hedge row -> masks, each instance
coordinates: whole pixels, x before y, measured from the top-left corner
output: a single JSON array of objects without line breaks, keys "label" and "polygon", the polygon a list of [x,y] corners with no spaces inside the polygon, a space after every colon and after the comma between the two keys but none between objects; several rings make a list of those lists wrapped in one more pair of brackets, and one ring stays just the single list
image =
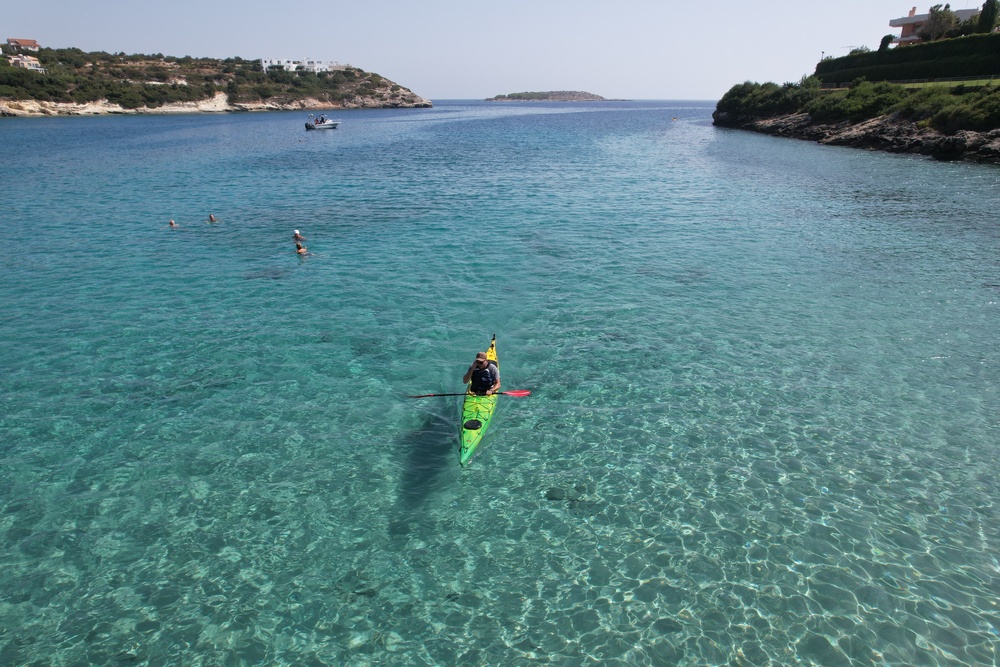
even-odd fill
[{"label": "hedge row", "polygon": [[815,75],[824,83],[846,83],[862,77],[874,81],[900,81],[916,79],[953,78],[1000,75],[1000,33],[974,35],[919,44],[880,51],[853,54],[839,58],[822,60],[816,67]]}]

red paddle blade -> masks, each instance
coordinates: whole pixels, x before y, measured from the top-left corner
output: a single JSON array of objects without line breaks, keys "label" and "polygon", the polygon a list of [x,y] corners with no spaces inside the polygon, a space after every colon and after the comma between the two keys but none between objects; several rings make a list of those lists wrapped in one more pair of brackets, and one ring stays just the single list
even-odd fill
[{"label": "red paddle blade", "polygon": [[[405,397],[412,398],[439,397],[448,396],[464,396],[468,392],[462,392],[458,393],[437,393],[418,395],[409,395]],[[531,390],[512,390],[510,391],[502,391],[497,393],[507,395],[518,397],[524,397],[531,394]]]}]

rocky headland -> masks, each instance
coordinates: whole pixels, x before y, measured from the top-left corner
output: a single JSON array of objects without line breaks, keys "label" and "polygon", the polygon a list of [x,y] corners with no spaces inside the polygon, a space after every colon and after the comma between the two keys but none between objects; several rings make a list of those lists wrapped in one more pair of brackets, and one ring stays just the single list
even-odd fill
[{"label": "rocky headland", "polygon": [[959,130],[949,135],[895,114],[883,115],[857,122],[844,121],[833,123],[816,123],[808,113],[791,113],[768,118],[741,117],[718,111],[713,116],[715,125],[752,131],[775,136],[809,140],[824,144],[890,152],[926,155],[939,160],[966,160],[1000,165],[1000,129],[985,131]]},{"label": "rocky headland", "polygon": [[[377,74],[354,67],[334,64],[321,71],[287,70],[279,65],[265,67],[263,61],[238,58],[217,59],[99,52],[86,52],[73,48],[58,49],[40,48],[33,60],[39,69],[29,70],[15,66],[11,58],[0,58],[0,116],[102,115],[107,114],[161,114],[284,110],[319,110],[373,108],[430,108],[431,101]],[[10,46],[4,46],[4,53],[9,56]]]}]

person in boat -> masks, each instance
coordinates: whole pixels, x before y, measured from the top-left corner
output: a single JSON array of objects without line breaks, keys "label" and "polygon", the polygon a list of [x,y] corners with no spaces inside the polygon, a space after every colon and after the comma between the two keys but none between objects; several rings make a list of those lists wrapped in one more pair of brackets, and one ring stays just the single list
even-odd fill
[{"label": "person in boat", "polygon": [[300,234],[299,230],[295,229],[293,233],[293,240],[297,243],[307,240]]},{"label": "person in boat", "polygon": [[463,377],[463,383],[471,383],[469,391],[474,394],[488,396],[494,394],[499,390],[501,383],[499,369],[495,361],[488,360],[486,352],[478,352],[476,358]]}]

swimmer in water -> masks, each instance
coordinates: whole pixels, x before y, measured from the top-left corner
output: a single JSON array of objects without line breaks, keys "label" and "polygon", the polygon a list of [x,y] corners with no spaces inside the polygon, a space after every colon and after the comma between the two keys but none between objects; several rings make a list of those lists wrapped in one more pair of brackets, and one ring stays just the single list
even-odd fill
[{"label": "swimmer in water", "polygon": [[218,219],[214,216],[215,215],[210,213],[210,214],[207,221],[209,223],[214,223],[218,222]]},{"label": "swimmer in water", "polygon": [[293,240],[296,242],[300,242],[306,240],[305,237],[301,236],[299,230],[295,229],[293,235]]},{"label": "swimmer in water", "polygon": [[296,241],[296,251],[298,255],[302,256],[306,256],[310,254],[306,247],[302,246],[302,244]]}]

